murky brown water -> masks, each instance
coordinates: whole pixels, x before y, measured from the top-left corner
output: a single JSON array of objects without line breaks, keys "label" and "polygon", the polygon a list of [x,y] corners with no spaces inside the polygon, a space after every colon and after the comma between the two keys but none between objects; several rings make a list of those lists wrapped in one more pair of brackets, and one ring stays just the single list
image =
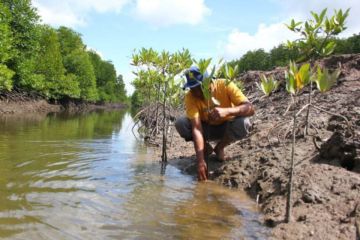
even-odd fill
[{"label": "murky brown water", "polygon": [[242,193],[236,192],[211,183],[201,184],[191,177],[183,174],[174,167],[168,166],[164,177],[160,177],[160,166],[157,159],[152,158],[151,150],[144,147],[136,141],[131,132],[132,120],[128,113],[115,111],[74,116],[58,115],[44,117],[37,115],[24,118],[0,118],[0,238],[17,239],[262,239],[266,237],[267,230],[259,224],[259,216],[255,204]]}]

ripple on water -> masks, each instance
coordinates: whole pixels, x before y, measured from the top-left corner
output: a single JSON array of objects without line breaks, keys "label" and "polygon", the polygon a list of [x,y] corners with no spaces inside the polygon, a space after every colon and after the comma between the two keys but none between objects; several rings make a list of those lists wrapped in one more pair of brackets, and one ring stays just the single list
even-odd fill
[{"label": "ripple on water", "polygon": [[200,184],[190,176],[182,174],[179,170],[168,165],[164,176],[160,175],[161,169],[158,159],[154,159],[150,149],[146,149],[136,141],[131,132],[132,119],[129,114],[105,112],[73,117],[60,117],[52,116],[35,123],[24,121],[6,124],[12,130],[0,129],[0,210],[0,238],[31,239],[208,239],[261,239],[267,237],[267,229],[260,224],[260,217],[255,204],[242,193],[230,190],[212,183]]}]

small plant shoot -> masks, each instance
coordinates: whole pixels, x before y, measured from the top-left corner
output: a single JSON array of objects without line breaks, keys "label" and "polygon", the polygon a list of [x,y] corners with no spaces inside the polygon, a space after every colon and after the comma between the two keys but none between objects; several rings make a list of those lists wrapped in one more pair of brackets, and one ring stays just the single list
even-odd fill
[{"label": "small plant shoot", "polygon": [[265,77],[267,76],[262,74],[260,77],[261,80],[260,83],[256,83],[257,87],[266,95],[264,96],[270,96],[272,92],[276,91],[277,90],[280,83],[279,81],[275,80],[274,76]]}]

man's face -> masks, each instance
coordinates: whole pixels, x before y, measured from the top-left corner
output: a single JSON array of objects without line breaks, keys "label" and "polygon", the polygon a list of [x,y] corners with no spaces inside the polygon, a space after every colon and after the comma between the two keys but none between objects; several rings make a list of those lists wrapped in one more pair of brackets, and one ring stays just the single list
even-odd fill
[{"label": "man's face", "polygon": [[204,99],[204,97],[203,93],[201,89],[201,85],[198,86],[190,89],[191,94],[195,97],[200,99]]}]

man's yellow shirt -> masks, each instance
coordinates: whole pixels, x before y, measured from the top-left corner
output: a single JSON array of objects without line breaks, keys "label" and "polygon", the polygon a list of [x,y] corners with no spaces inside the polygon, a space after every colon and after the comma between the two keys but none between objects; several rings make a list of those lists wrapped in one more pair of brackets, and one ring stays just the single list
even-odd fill
[{"label": "man's yellow shirt", "polygon": [[[249,101],[239,88],[232,82],[227,85],[226,84],[224,79],[219,79],[212,82],[211,87],[211,96],[218,100],[221,108],[227,108],[237,106],[245,102]],[[185,101],[186,115],[189,119],[193,119],[199,117],[203,121],[208,123],[212,125],[218,125],[233,118],[231,116],[214,121],[209,122],[208,115],[208,111],[215,107],[210,98],[209,102],[200,99],[193,96],[190,91],[185,94]]]}]

